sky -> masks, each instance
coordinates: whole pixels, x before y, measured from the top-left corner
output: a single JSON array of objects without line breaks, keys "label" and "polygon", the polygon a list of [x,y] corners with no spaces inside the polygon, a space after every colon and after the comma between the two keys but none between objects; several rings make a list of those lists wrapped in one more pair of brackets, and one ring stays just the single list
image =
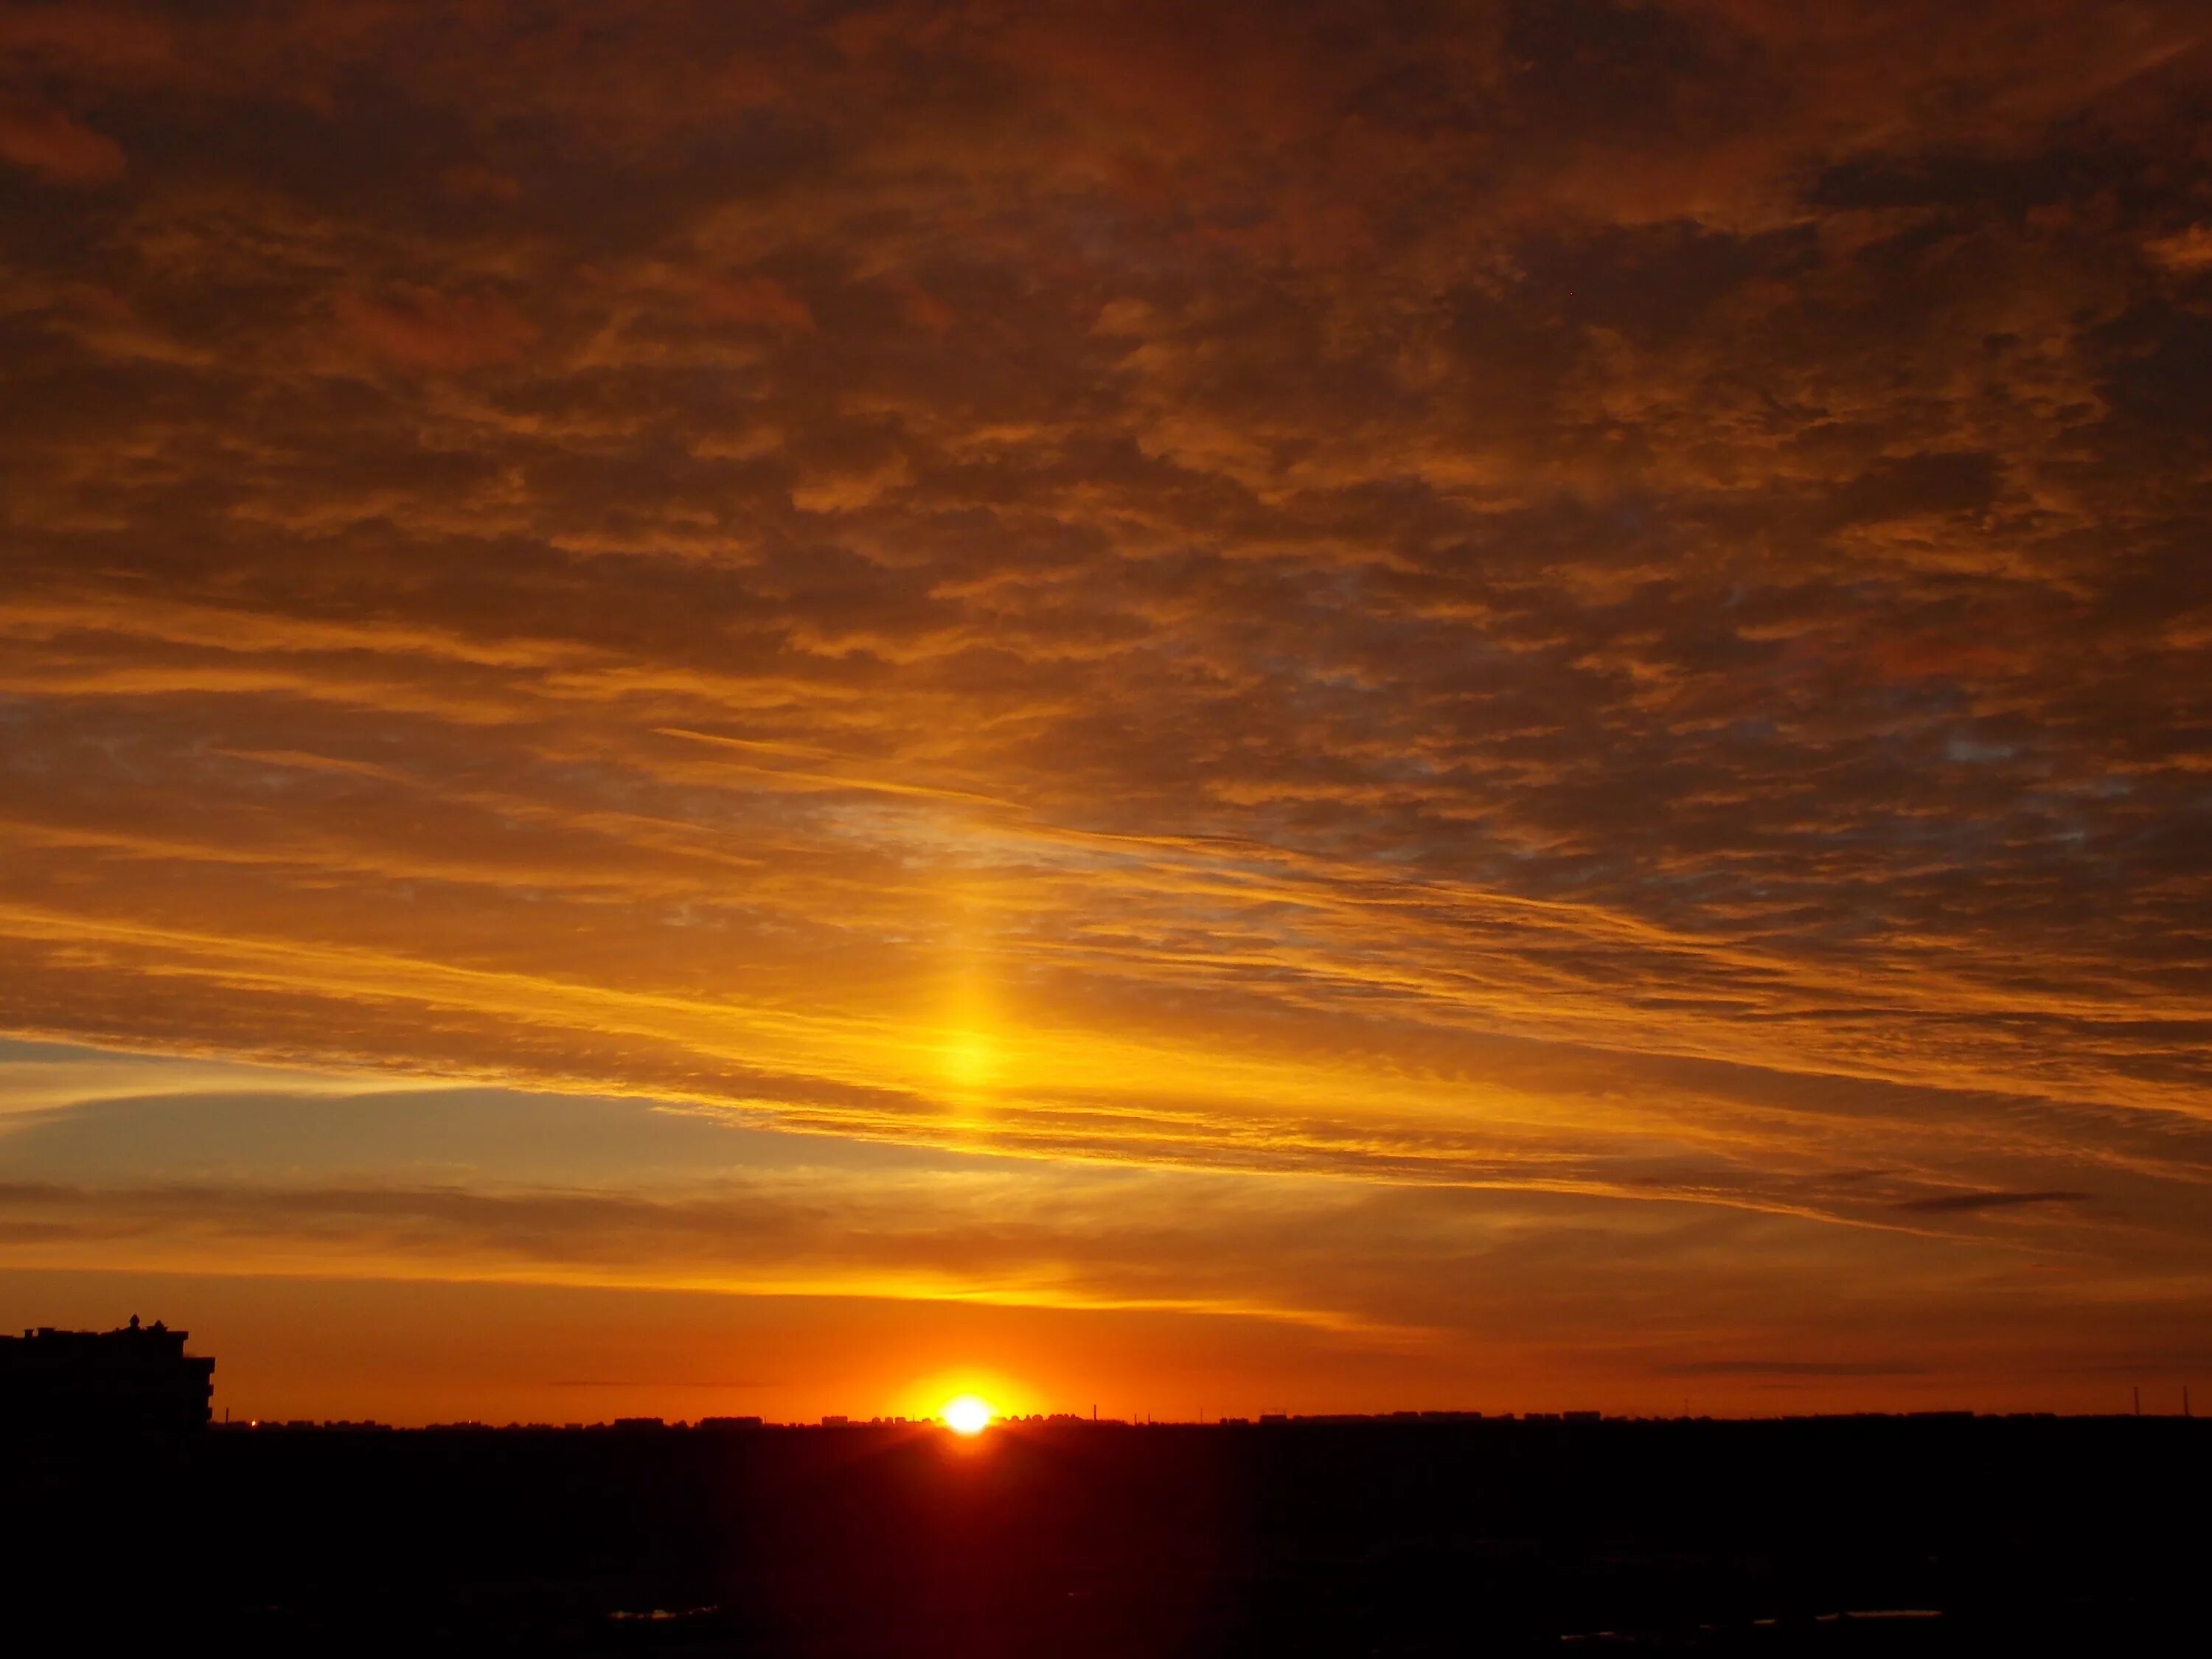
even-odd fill
[{"label": "sky", "polygon": [[0,3],[0,1328],[164,1318],[216,1358],[219,1410],[405,1421],[917,1413],[969,1386],[1007,1407],[1183,1416],[1400,1407],[1666,1412],[2158,1408],[2212,1361],[2212,21],[2195,3],[1524,0],[1250,4],[480,0],[139,5]]}]

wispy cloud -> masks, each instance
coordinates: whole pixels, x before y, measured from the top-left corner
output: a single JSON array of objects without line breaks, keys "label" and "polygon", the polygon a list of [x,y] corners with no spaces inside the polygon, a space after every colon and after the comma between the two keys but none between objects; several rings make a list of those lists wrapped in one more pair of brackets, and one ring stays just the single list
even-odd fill
[{"label": "wispy cloud", "polygon": [[1899,1208],[1930,1212],[1957,1212],[2021,1206],[2078,1203],[2090,1199],[2089,1193],[2075,1191],[2031,1191],[2024,1192],[1984,1192],[1937,1194],[1901,1200]]}]

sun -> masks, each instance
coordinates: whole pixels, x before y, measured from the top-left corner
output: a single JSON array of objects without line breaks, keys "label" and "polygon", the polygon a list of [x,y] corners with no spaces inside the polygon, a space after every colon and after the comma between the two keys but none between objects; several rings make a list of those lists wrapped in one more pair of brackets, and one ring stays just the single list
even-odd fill
[{"label": "sun", "polygon": [[993,1421],[995,1413],[988,1402],[973,1395],[962,1395],[947,1402],[940,1414],[947,1427],[958,1435],[971,1437],[980,1434]]}]

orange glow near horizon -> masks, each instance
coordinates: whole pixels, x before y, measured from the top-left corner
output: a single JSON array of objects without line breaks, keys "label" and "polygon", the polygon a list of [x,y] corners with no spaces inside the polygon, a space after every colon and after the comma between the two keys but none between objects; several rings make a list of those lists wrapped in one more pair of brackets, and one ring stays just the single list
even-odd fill
[{"label": "orange glow near horizon", "polygon": [[[894,1392],[895,1409],[915,1419],[938,1421],[965,1434],[958,1420],[973,1421],[980,1412],[983,1423],[1048,1409],[1048,1401],[1080,1387],[1080,1371],[1071,1366],[1044,1389],[1018,1381],[1006,1369],[970,1364],[948,1367],[903,1384]],[[954,1314],[948,1310],[934,1320],[947,1340],[956,1340],[959,1333],[1003,1332],[988,1343],[1006,1365],[1034,1364],[1041,1356],[1030,1351],[1035,1345],[1018,1335],[1029,1316],[1018,1310],[974,1309]]]}]

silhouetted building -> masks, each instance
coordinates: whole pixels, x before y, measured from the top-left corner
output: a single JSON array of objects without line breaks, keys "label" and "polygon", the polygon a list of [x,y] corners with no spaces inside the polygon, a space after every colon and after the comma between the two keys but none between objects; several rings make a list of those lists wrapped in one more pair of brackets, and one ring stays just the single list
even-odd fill
[{"label": "silhouetted building", "polygon": [[0,1420],[14,1431],[74,1436],[194,1433],[206,1427],[211,1414],[213,1358],[185,1354],[187,1334],[159,1322],[143,1328],[135,1315],[126,1328],[106,1332],[65,1331],[46,1327],[26,1331],[21,1338],[0,1337]]}]

